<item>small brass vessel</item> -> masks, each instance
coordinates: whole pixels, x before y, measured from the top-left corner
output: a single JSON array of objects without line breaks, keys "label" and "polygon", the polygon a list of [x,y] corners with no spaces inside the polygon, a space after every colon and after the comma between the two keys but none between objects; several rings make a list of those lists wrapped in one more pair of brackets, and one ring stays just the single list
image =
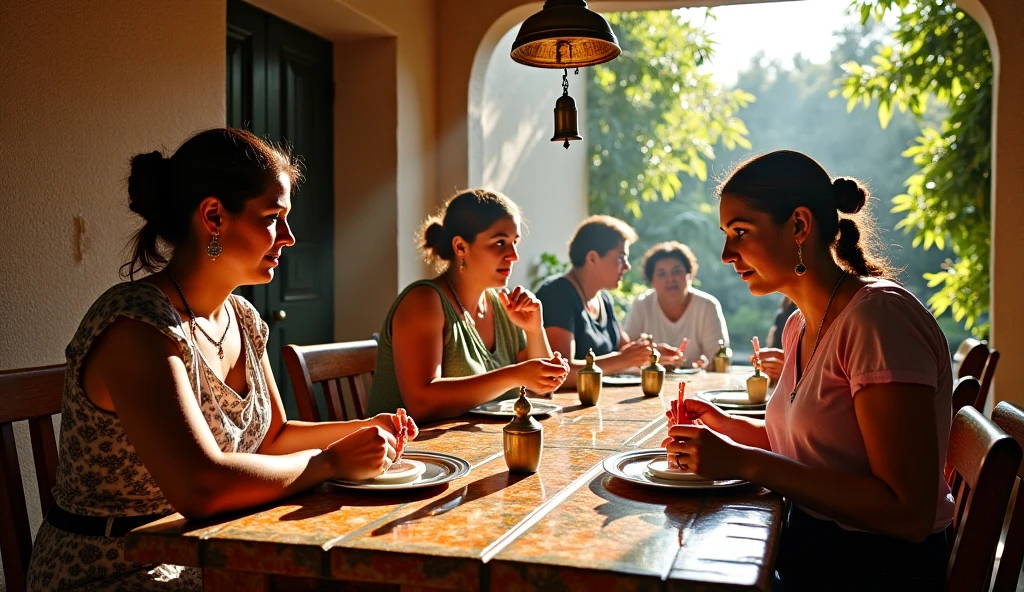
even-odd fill
[{"label": "small brass vessel", "polygon": [[503,429],[504,458],[510,472],[523,473],[533,473],[537,471],[541,460],[543,449],[543,427],[538,421],[529,415],[532,409],[532,405],[526,396],[526,386],[521,386],[520,395],[514,405],[516,416]]},{"label": "small brass vessel", "polygon": [[586,366],[577,372],[577,390],[581,404],[587,406],[592,406],[597,404],[601,393],[603,372],[600,367],[596,365],[594,352],[591,348],[586,356]]},{"label": "small brass vessel", "polygon": [[767,395],[767,391],[769,384],[769,378],[760,372],[760,367],[756,366],[754,374],[747,378],[746,383],[748,398],[751,403],[763,403]]},{"label": "small brass vessel", "polygon": [[724,339],[718,339],[719,349],[712,359],[713,371],[721,373],[728,372],[731,365],[731,349],[726,346]]},{"label": "small brass vessel", "polygon": [[660,352],[655,348],[651,348],[651,361],[650,365],[643,368],[641,372],[641,384],[642,390],[645,396],[651,397],[659,395],[663,386],[666,372],[665,368],[659,363],[660,357]]}]

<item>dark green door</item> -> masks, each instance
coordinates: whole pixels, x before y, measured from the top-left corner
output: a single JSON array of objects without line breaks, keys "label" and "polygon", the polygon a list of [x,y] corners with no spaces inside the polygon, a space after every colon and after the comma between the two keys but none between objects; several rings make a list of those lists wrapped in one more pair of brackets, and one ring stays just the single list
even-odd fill
[{"label": "dark green door", "polygon": [[297,409],[280,353],[282,345],[327,343],[333,341],[333,91],[332,46],[329,41],[238,0],[228,0],[227,63],[227,122],[230,126],[248,129],[259,136],[290,145],[294,153],[301,156],[305,166],[305,181],[293,199],[293,209],[288,219],[298,242],[285,250],[274,281],[267,285],[248,287],[243,294],[250,299],[270,326],[269,355],[289,416],[297,419]]}]

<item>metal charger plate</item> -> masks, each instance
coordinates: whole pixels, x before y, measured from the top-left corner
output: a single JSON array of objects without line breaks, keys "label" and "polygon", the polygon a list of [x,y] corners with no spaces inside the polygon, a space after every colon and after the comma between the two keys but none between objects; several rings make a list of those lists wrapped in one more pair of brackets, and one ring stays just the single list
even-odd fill
[{"label": "metal charger plate", "polygon": [[641,385],[641,376],[638,374],[611,374],[602,376],[602,384],[606,386],[637,386]]},{"label": "metal charger plate", "polygon": [[647,466],[651,460],[665,457],[666,453],[664,448],[622,452],[608,457],[603,462],[603,468],[611,475],[622,480],[641,485],[660,488],[693,490],[729,488],[747,484],[748,481],[736,479],[732,480],[670,480],[657,478],[650,473]]},{"label": "metal charger plate", "polygon": [[[762,403],[741,402],[740,399],[746,397],[746,389],[740,388],[728,388],[726,389],[713,389],[698,391],[695,396],[707,402],[712,403],[723,409],[746,410],[765,409],[771,394],[772,389],[769,389],[768,397]],[[718,400],[721,398],[726,400]]]},{"label": "metal charger plate", "polygon": [[[508,417],[515,417],[514,405],[516,398],[498,401],[492,401],[476,407],[470,410],[470,413],[487,416]],[[529,416],[543,416],[562,411],[562,406],[547,400],[532,398],[528,398],[532,406]]]},{"label": "metal charger plate", "polygon": [[326,482],[330,485],[349,489],[370,490],[401,490],[431,487],[445,483],[464,476],[470,472],[471,467],[468,462],[458,457],[448,454],[432,452],[407,450],[403,455],[403,459],[418,460],[426,465],[426,471],[414,482],[395,484],[387,484],[375,483],[371,480],[362,482],[338,480],[330,480]]}]

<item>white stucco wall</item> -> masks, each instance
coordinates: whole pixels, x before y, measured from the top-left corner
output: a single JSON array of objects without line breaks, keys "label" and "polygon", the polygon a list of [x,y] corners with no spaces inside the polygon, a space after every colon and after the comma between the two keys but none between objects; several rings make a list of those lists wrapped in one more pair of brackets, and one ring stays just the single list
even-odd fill
[{"label": "white stucco wall", "polygon": [[[549,141],[553,133],[553,107],[561,93],[561,71],[532,68],[515,63],[508,56],[518,29],[518,24],[502,36],[489,60],[485,74],[479,120],[483,135],[480,154],[471,157],[470,186],[478,185],[499,190],[515,200],[522,208],[527,224],[527,231],[520,244],[520,263],[514,268],[511,283],[527,285],[531,269],[544,251],[553,252],[563,260],[568,258],[568,242],[575,227],[586,214],[587,164],[587,140],[573,142],[567,151],[560,143]],[[590,73],[583,68],[577,77],[570,71],[570,95],[576,100],[581,134],[585,136],[586,76]]]},{"label": "white stucco wall", "polygon": [[[0,3],[0,53],[5,67],[0,92],[0,164],[3,168],[0,198],[5,238],[0,270],[0,369],[59,363],[79,321],[95,298],[116,281],[125,242],[140,220],[128,211],[125,184],[129,158],[139,152],[174,148],[195,131],[225,122],[225,4],[203,0],[183,0],[171,3],[127,2],[84,3],[68,0]],[[16,426],[33,531],[40,520],[25,426]],[[189,31],[185,43],[181,31]]]}]

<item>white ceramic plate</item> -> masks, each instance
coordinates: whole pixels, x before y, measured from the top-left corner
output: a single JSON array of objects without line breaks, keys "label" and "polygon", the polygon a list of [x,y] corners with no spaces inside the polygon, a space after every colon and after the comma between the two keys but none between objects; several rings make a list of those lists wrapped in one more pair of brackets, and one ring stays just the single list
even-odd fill
[{"label": "white ceramic plate", "polygon": [[[515,417],[514,406],[516,399],[508,399],[499,401],[492,401],[471,409],[469,412],[480,415],[504,417]],[[548,415],[561,411],[562,407],[555,403],[542,399],[528,398],[532,405],[530,416],[539,416]]]},{"label": "white ceramic plate", "polygon": [[658,478],[651,473],[648,467],[652,460],[661,460],[665,458],[666,452],[664,448],[622,452],[608,457],[603,462],[604,469],[613,476],[626,481],[642,485],[660,488],[675,489],[716,489],[733,487],[749,483],[743,480],[707,480],[703,479],[689,480],[673,480]]},{"label": "white ceramic plate", "polygon": [[700,368],[686,367],[676,367],[671,370],[666,372],[669,374],[684,375],[700,374],[701,370]]},{"label": "white ceramic plate", "polygon": [[415,460],[425,465],[425,470],[416,480],[405,483],[381,483],[374,480],[359,482],[336,480],[329,480],[329,484],[339,487],[351,489],[376,490],[396,490],[424,488],[446,483],[470,473],[470,464],[461,458],[451,455],[433,452],[407,450],[403,455],[403,460]]},{"label": "white ceramic plate", "polygon": [[602,376],[602,384],[608,386],[637,386],[641,385],[641,376],[638,374],[612,374]]},{"label": "white ceramic plate", "polygon": [[754,403],[750,402],[745,389],[718,389],[699,391],[696,394],[697,397],[726,409],[764,409],[767,404],[767,399],[759,403]]}]

